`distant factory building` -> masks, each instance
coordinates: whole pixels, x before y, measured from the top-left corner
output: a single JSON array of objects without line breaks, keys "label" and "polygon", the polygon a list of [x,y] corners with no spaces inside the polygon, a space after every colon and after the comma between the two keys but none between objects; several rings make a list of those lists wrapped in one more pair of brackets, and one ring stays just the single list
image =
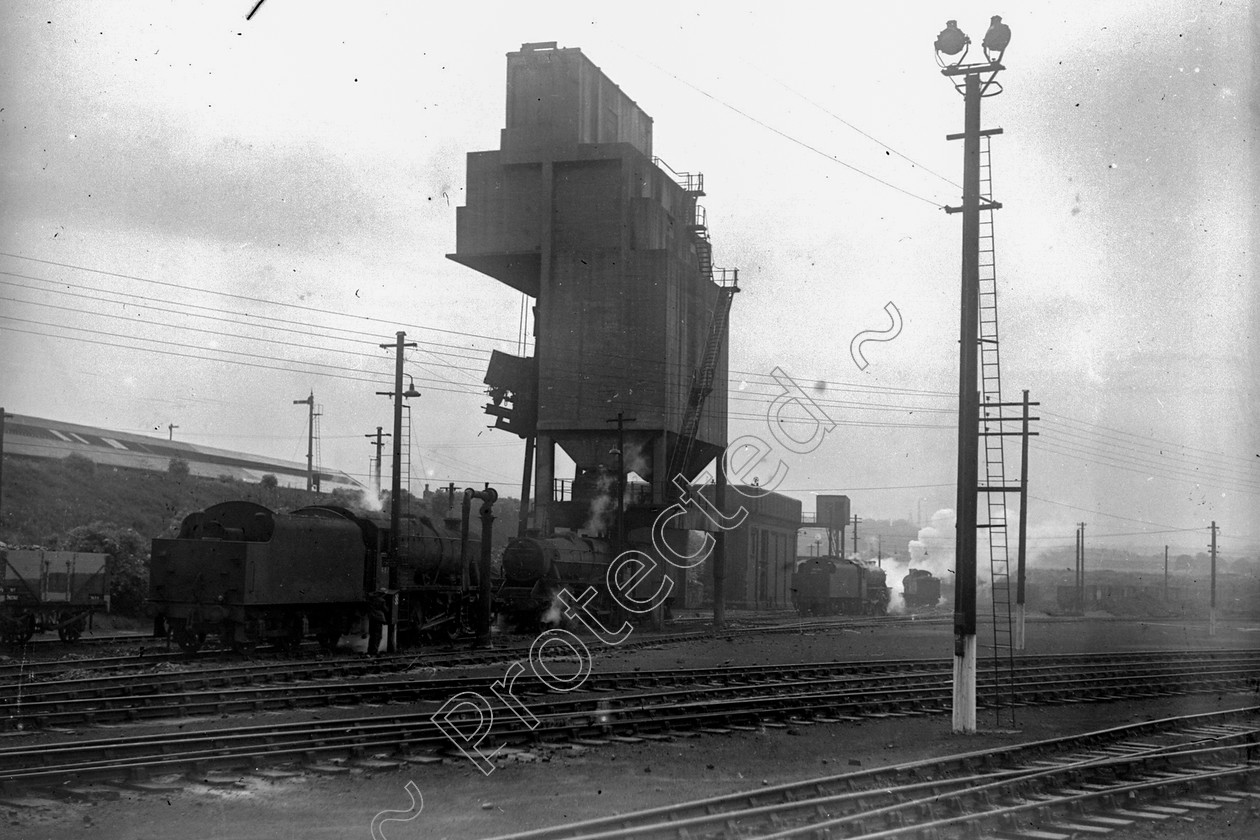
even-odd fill
[{"label": "distant factory building", "polygon": [[[271,459],[260,456],[129,433],[21,415],[10,415],[4,426],[4,455],[37,458],[64,458],[75,453],[101,465],[166,473],[175,458],[188,464],[190,475],[208,478],[227,477],[256,484],[266,474],[274,475],[279,486],[305,488],[307,476],[306,463]],[[343,472],[324,469],[317,471],[318,486],[324,493],[339,488],[361,491],[365,487]]]},{"label": "distant factory building", "polygon": [[[527,439],[525,475],[535,451],[533,528],[546,535],[561,527],[616,534],[616,482],[633,473],[651,490],[630,501],[621,524],[625,532],[649,526],[656,514],[678,496],[674,476],[688,483],[727,443],[727,319],[737,280],[735,270],[714,268],[703,208],[696,201],[704,192],[702,175],[675,172],[652,154],[652,119],[579,50],[531,43],[507,55],[506,123],[498,149],[467,154],[467,205],[457,209],[456,250],[449,257],[535,299],[535,355],[523,358],[495,352],[485,378],[494,402],[486,410],[498,419],[496,425]],[[573,477],[555,475],[556,445],[577,464]]]}]

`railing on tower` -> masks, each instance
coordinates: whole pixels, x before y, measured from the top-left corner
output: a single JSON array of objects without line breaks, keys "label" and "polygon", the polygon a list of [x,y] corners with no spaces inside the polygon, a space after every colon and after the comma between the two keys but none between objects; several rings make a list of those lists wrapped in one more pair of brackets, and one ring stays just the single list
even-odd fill
[{"label": "railing on tower", "polygon": [[704,196],[704,178],[703,173],[677,172],[659,157],[652,157],[652,163],[670,175],[675,182],[686,192],[695,196]]}]

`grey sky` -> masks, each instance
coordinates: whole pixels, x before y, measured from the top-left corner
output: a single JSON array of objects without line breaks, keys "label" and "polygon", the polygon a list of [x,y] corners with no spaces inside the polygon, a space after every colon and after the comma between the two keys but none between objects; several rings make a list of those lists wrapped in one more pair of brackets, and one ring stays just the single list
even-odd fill
[{"label": "grey sky", "polygon": [[[961,129],[962,101],[938,73],[929,47],[948,15],[978,42],[993,12],[1014,30],[1001,96],[985,100],[984,124],[1006,129],[993,146],[1004,387],[1008,400],[1029,387],[1044,417],[1032,459],[1034,497],[1033,533],[1071,543],[1073,522],[1085,519],[1101,540],[1201,549],[1216,518],[1226,554],[1260,551],[1255,255],[1255,18],[1244,2],[970,3],[845,4],[823,14],[818,4],[641,4],[613,11],[588,4],[355,4],[266,0],[250,22],[242,3],[28,3],[5,6],[0,131],[3,170],[0,251],[95,271],[0,256],[0,403],[11,411],[138,432],[177,423],[183,439],[292,459],[305,452],[304,411],[291,403],[312,389],[322,406],[322,462],[360,476],[371,452],[363,435],[389,423],[390,354],[375,347],[401,328],[422,344],[407,363],[423,395],[415,412],[417,480],[493,483],[516,496],[521,450],[514,437],[486,430],[479,384],[489,348],[513,349],[521,297],[443,256],[454,249],[454,208],[463,204],[464,153],[497,147],[503,120],[504,54],[531,40],[579,47],[654,118],[655,152],[677,169],[705,172],[716,264],[740,267],[742,290],[732,310],[732,436],[761,428],[775,364],[812,388],[839,426],[815,454],[792,463],[786,486],[813,507],[809,491],[850,492],[858,515],[896,516],[953,506],[953,398],[956,382],[959,221],[933,205],[958,202],[962,149],[942,136]],[[900,336],[865,348],[869,367],[859,371],[847,351],[854,333],[886,328],[889,300],[905,319]],[[1202,531],[1105,538],[1175,528]],[[829,158],[894,184],[906,195]]]}]

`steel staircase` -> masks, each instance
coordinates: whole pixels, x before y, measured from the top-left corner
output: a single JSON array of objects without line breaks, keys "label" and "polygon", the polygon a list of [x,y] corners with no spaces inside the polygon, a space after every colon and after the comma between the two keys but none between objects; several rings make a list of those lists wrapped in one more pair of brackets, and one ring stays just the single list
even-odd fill
[{"label": "steel staircase", "polygon": [[[730,309],[734,294],[738,292],[738,269],[714,269],[712,265],[712,252],[707,230],[703,208],[697,205],[694,221],[688,228],[693,238],[701,276],[717,284],[719,288],[718,298],[711,318],[704,352],[699,366],[694,370],[686,408],[678,439],[669,457],[668,474],[671,484],[674,477],[684,473],[691,459],[701,417],[705,403],[712,390],[718,360],[727,330]],[[683,475],[689,480],[691,475]]]},{"label": "steel staircase", "polygon": [[985,497],[986,521],[978,526],[986,529],[988,536],[992,590],[993,663],[994,674],[992,703],[999,727],[1005,721],[1014,726],[1014,640],[1005,494],[1006,483],[1001,415],[1002,407],[993,210],[997,206],[992,198],[990,138],[984,135],[981,139],[979,175],[980,179],[979,260],[979,348],[981,399],[979,423],[984,455],[983,483],[980,489]]}]

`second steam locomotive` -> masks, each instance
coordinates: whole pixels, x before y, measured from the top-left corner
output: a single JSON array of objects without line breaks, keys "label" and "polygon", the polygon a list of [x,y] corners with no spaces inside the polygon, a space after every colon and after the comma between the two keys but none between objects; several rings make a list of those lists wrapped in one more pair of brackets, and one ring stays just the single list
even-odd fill
[{"label": "second steam locomotive", "polygon": [[795,607],[800,615],[831,615],[836,614],[881,615],[886,614],[891,592],[886,584],[886,573],[871,562],[853,558],[815,557],[802,561],[797,565],[793,578],[793,595]]},{"label": "second steam locomotive", "polygon": [[149,601],[156,605],[158,621],[185,650],[196,650],[211,634],[233,648],[247,648],[263,641],[293,647],[310,632],[328,649],[367,618],[374,598],[384,596],[390,563],[397,567],[399,585],[387,602],[388,618],[404,635],[435,634],[453,637],[470,625],[476,602],[477,565],[463,560],[478,555],[481,543],[472,539],[464,548],[457,533],[424,517],[408,518],[402,525],[395,559],[388,558],[389,532],[387,523],[334,506],[314,506],[280,514],[250,501],[221,503],[186,517],[176,537],[153,540]]}]

